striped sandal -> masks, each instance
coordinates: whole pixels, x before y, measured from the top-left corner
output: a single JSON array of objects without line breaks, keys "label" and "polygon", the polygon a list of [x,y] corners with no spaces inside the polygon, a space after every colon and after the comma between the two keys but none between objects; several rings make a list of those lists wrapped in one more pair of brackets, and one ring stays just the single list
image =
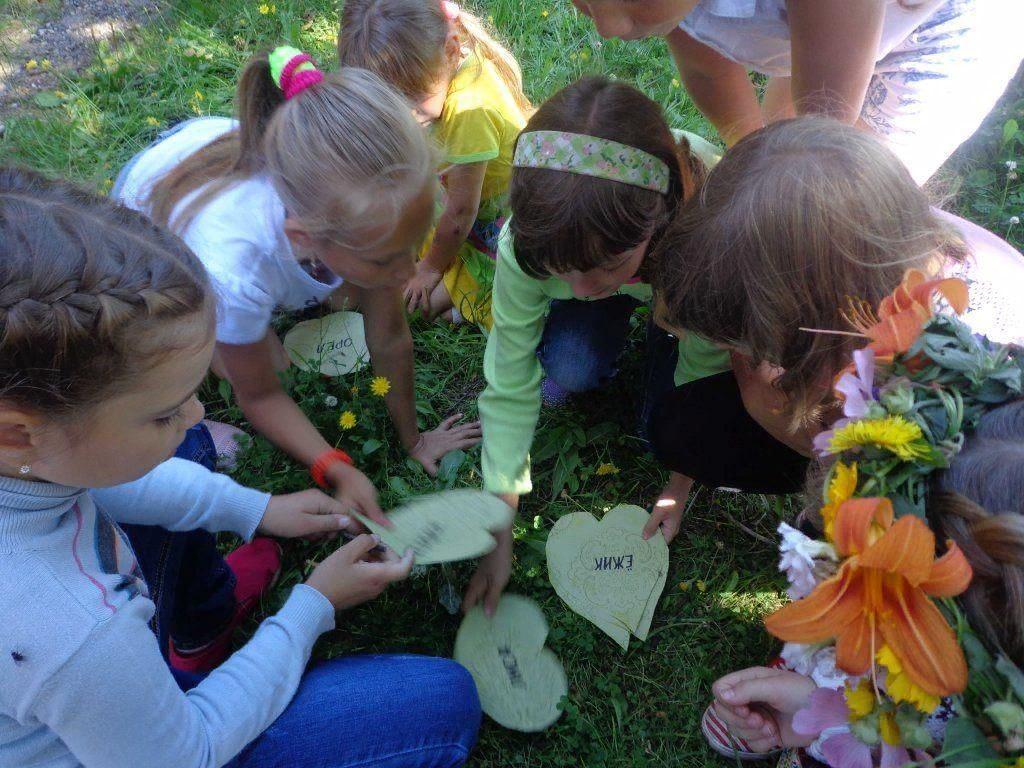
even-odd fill
[{"label": "striped sandal", "polygon": [[779,755],[784,751],[780,748],[764,752],[755,752],[746,741],[741,738],[732,735],[728,725],[719,718],[710,705],[705,711],[701,720],[701,730],[710,748],[720,755],[730,760],[739,760],[744,762],[769,760]]}]

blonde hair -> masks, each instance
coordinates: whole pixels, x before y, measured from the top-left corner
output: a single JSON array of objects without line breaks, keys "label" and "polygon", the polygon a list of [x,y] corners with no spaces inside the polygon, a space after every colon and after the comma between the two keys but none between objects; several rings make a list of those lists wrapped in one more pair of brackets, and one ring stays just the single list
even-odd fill
[{"label": "blonde hair", "polygon": [[[339,62],[344,66],[362,67],[378,74],[412,101],[419,101],[443,77],[446,60],[445,45],[449,30],[449,19],[440,0],[345,0],[338,43]],[[513,55],[492,36],[479,18],[460,7],[456,18],[452,20],[462,44],[470,48],[481,62],[488,61],[493,65],[525,116],[533,109],[523,90],[521,70]]]},{"label": "blonde hair", "polygon": [[[359,241],[369,216],[378,224],[381,205],[391,208],[390,215],[397,218],[409,200],[418,195],[435,174],[435,160],[426,137],[402,98],[374,73],[350,68],[324,74],[324,78],[287,101],[271,77],[267,55],[254,56],[243,71],[235,97],[240,126],[190,155],[152,187],[147,206],[154,221],[181,233],[209,201],[229,187],[266,171],[284,206],[311,236],[352,246]],[[202,191],[176,216],[175,207],[186,197],[202,187]]]},{"label": "blonde hair", "polygon": [[700,193],[683,206],[659,245],[659,287],[664,293],[668,322],[785,369],[775,385],[788,396],[794,424],[820,416],[820,408],[831,396],[831,381],[863,340],[800,329],[852,330],[847,319],[850,300],[862,300],[874,307],[898,285],[907,267],[928,268],[936,257],[961,260],[967,250],[957,234],[934,214],[927,199],[898,158],[870,134],[825,117],[802,117],[773,124],[740,140],[710,173]]}]

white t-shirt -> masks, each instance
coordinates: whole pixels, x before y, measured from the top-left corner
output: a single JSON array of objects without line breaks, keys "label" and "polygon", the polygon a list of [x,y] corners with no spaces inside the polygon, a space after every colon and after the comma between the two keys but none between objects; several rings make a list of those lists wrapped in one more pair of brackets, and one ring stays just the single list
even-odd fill
[{"label": "white t-shirt", "polygon": [[[284,232],[285,209],[277,193],[266,176],[261,174],[222,191],[195,216],[181,236],[205,265],[218,295],[216,341],[228,344],[249,344],[264,339],[275,309],[295,310],[320,305],[342,284],[342,279],[330,272],[314,277],[297,261]],[[119,196],[120,203],[148,213],[147,199],[152,185],[189,155],[235,127],[236,123],[228,118],[204,118],[190,122],[138,155],[126,173]],[[198,191],[181,201],[171,216],[173,221]]]},{"label": "white t-shirt", "polygon": [[[788,77],[791,73],[791,41],[785,0],[701,0],[678,26],[696,40],[707,45],[726,57],[743,65],[747,68],[774,77]],[[875,61],[881,60],[933,14],[947,0],[925,0],[908,8],[900,5],[898,0],[887,0],[881,37]]]}]

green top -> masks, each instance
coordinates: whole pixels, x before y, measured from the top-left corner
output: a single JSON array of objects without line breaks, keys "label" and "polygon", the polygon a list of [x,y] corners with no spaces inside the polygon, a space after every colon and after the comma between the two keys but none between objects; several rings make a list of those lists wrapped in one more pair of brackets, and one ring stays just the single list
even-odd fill
[{"label": "green top", "polygon": [[[541,280],[528,277],[516,263],[511,233],[507,222],[500,236],[492,299],[493,327],[488,339],[483,368],[488,385],[479,399],[479,410],[483,425],[482,468],[485,489],[494,493],[527,494],[532,489],[529,454],[541,405],[541,365],[536,355],[550,303],[554,299],[575,299],[568,283],[553,277]],[[679,340],[679,361],[674,375],[677,385],[729,370],[729,352],[694,334],[687,334]],[[709,166],[718,161],[717,150],[702,138],[687,134],[694,152]],[[648,302],[652,297],[651,285],[644,283],[622,285],[618,292]]]}]

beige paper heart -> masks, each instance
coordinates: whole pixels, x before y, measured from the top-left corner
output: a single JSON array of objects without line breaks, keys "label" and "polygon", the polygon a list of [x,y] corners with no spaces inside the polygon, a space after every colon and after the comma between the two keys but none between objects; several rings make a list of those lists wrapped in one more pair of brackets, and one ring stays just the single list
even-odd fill
[{"label": "beige paper heart", "polygon": [[540,606],[523,596],[505,593],[501,599],[493,617],[488,619],[479,605],[468,612],[457,633],[453,657],[469,671],[476,683],[483,711],[502,726],[520,731],[531,732],[543,730],[556,721],[562,712],[556,706],[569,690],[564,670],[556,655],[545,646],[548,626]]},{"label": "beige paper heart", "polygon": [[416,497],[387,515],[394,528],[387,529],[357,512],[356,517],[392,549],[401,554],[408,548],[413,548],[416,563],[422,565],[476,558],[492,551],[496,545],[493,533],[511,525],[513,512],[507,504],[493,494],[473,489],[457,489]]},{"label": "beige paper heart", "polygon": [[285,336],[283,344],[292,362],[302,370],[317,370],[324,375],[334,377],[342,376],[355,370],[368,362],[369,355],[366,343],[363,316],[357,312],[343,311],[299,323],[292,327]]},{"label": "beige paper heart", "polygon": [[668,547],[660,534],[643,541],[642,530],[650,515],[642,509],[632,505],[620,505],[610,511],[599,521],[586,512],[571,513],[560,518],[549,535],[546,550],[549,578],[557,593],[570,608],[592,622],[610,636],[625,650],[631,633],[641,640],[646,639],[657,603],[664,588],[668,570]]}]

